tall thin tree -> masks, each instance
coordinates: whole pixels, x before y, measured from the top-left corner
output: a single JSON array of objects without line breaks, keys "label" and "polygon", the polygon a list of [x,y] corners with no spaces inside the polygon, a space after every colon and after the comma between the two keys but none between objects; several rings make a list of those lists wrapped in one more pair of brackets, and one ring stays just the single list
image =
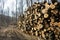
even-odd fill
[{"label": "tall thin tree", "polygon": [[23,13],[23,0],[21,0],[21,5],[22,15]]},{"label": "tall thin tree", "polygon": [[28,7],[28,3],[29,5],[28,1],[29,0],[26,0],[27,7]]},{"label": "tall thin tree", "polygon": [[3,2],[2,7],[3,5],[3,13],[1,14],[4,14],[4,0],[1,2]]},{"label": "tall thin tree", "polygon": [[[4,15],[4,0],[0,0],[2,1],[2,15]],[[5,20],[4,19],[6,18],[2,18],[4,16],[1,16],[1,20],[2,22],[3,20],[2,24],[2,26],[4,22],[5,25]]]},{"label": "tall thin tree", "polygon": [[16,1],[16,24],[17,22],[17,0]]},{"label": "tall thin tree", "polygon": [[[8,18],[9,18],[9,8],[7,8],[7,12]],[[8,20],[7,24],[8,22],[7,27],[9,25],[10,21],[9,22],[10,19],[8,19]]]},{"label": "tall thin tree", "polygon": [[31,6],[33,2],[32,1],[32,0],[31,1]]}]

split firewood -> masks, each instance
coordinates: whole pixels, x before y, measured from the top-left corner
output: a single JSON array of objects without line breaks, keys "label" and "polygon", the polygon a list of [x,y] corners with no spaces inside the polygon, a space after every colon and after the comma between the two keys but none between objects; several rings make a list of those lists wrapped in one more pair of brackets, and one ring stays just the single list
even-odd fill
[{"label": "split firewood", "polygon": [[48,14],[44,14],[44,18],[48,18],[49,15]]},{"label": "split firewood", "polygon": [[[58,5],[58,2],[50,3],[50,4],[46,2],[44,3],[35,2],[34,4],[32,4],[32,6],[28,7],[28,9],[26,10],[25,14],[21,15],[21,16],[19,16],[19,19],[18,19],[19,21],[18,21],[18,26],[21,31],[23,31],[24,33],[38,37],[41,36],[41,40],[43,38],[44,40],[56,40],[57,39],[57,40],[60,38],[60,31],[59,30],[60,30],[60,16],[59,15],[60,15],[60,9],[59,8],[60,8],[60,5]],[[60,3],[59,3],[60,4]],[[55,38],[56,37],[56,38]],[[53,39],[54,38],[54,39]]]},{"label": "split firewood", "polygon": [[55,5],[51,3],[50,8],[53,9],[55,8]]}]

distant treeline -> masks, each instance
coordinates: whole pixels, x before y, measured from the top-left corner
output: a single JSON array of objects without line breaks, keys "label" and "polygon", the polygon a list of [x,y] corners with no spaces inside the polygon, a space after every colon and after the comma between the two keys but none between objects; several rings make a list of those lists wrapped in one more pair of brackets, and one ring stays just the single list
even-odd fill
[{"label": "distant treeline", "polygon": [[16,18],[8,16],[7,16],[0,14],[0,26],[6,26],[11,25],[16,23]]}]

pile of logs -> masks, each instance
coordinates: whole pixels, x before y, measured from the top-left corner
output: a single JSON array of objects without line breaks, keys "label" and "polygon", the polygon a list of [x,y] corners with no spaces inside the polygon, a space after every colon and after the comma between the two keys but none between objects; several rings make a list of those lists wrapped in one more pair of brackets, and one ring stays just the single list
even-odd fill
[{"label": "pile of logs", "polygon": [[30,6],[26,12],[26,14],[20,15],[18,23],[19,29],[21,29],[24,33],[35,36],[40,37],[45,40],[60,40],[60,10],[59,6],[60,8],[60,3],[56,2],[53,4],[54,3],[50,3],[50,4],[46,2],[42,3],[36,2],[38,3],[35,2],[31,7]]}]

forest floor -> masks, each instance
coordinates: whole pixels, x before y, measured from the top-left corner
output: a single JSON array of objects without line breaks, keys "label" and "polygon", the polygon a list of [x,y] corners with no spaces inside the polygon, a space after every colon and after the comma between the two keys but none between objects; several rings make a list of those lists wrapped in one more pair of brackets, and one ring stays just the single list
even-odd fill
[{"label": "forest floor", "polygon": [[0,31],[0,40],[38,40],[38,38],[37,37],[28,35],[24,33],[17,28],[13,26],[9,26],[11,27],[1,28]]}]

